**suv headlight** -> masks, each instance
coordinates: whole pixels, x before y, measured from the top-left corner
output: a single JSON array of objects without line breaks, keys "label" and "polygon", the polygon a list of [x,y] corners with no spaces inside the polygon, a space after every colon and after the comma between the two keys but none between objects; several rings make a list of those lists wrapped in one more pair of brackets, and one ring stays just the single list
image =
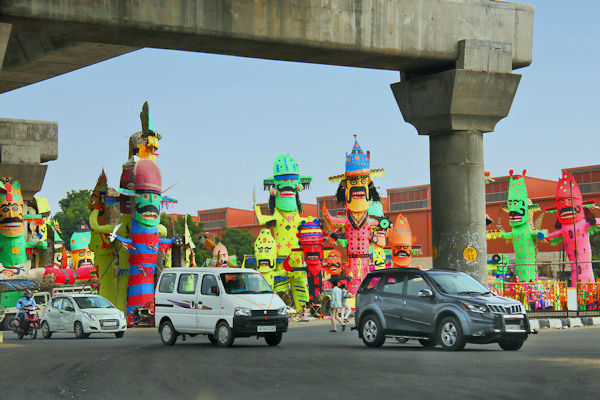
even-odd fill
[{"label": "suv headlight", "polygon": [[89,319],[93,321],[97,320],[96,319],[96,316],[94,314],[84,311],[83,310],[83,314]]},{"label": "suv headlight", "polygon": [[278,315],[287,315],[287,311],[286,307],[282,307],[277,310],[278,311]]},{"label": "suv headlight", "polygon": [[468,311],[479,313],[483,313],[487,312],[487,310],[486,306],[482,305],[473,304],[469,303],[462,303],[463,308],[464,308]]},{"label": "suv headlight", "polygon": [[235,316],[251,316],[251,312],[249,308],[241,307],[236,307],[234,313]]}]

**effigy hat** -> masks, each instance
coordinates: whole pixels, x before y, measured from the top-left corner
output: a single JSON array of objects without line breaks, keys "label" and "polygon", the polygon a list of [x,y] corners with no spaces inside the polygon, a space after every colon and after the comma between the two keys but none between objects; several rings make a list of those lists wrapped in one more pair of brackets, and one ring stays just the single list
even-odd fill
[{"label": "effigy hat", "polygon": [[304,189],[308,188],[312,180],[311,176],[300,175],[298,164],[295,159],[288,154],[280,154],[275,160],[273,166],[273,176],[263,180],[264,188],[266,191],[271,187],[275,186],[275,181],[283,179],[296,179],[300,181]]},{"label": "effigy hat", "polygon": [[162,179],[160,170],[154,162],[148,159],[139,159],[136,163],[134,169],[134,189],[137,191],[148,191],[155,192],[160,194],[162,190]]},{"label": "effigy hat", "polygon": [[300,243],[314,243],[319,244],[324,243],[325,239],[319,220],[314,220],[312,221],[302,221],[300,226],[298,228],[299,232],[297,234]]},{"label": "effigy hat", "polygon": [[370,169],[370,150],[364,153],[357,141],[357,135],[354,135],[355,140],[353,148],[350,154],[346,153],[345,173],[330,177],[329,176],[329,181],[340,181],[349,178],[354,178],[366,176],[377,177],[385,175],[385,169]]}]

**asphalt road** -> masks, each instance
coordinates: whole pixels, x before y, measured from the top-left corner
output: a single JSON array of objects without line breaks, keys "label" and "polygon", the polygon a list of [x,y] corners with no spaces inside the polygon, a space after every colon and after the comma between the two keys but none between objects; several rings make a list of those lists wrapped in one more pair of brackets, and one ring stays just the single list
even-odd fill
[{"label": "asphalt road", "polygon": [[379,349],[366,348],[358,338],[356,332],[328,333],[329,325],[292,327],[278,347],[267,347],[263,341],[255,338],[237,339],[233,348],[217,348],[202,335],[169,347],[162,345],[155,329],[130,329],[122,340],[106,334],[79,341],[66,334],[55,335],[49,340],[42,339],[18,341],[12,332],[5,332],[5,345],[0,345],[0,399],[208,399],[438,399],[570,399],[600,399],[600,328],[569,329],[560,331],[546,330],[530,338],[519,352],[504,352],[496,345],[467,345],[465,351],[455,353],[423,349],[416,341],[401,345],[390,339]]}]

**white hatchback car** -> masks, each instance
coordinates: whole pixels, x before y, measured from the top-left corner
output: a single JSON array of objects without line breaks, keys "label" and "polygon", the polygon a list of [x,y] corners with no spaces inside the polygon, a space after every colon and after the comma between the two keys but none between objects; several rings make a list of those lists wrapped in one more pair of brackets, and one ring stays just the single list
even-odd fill
[{"label": "white hatchback car", "polygon": [[84,294],[60,294],[50,299],[41,318],[41,333],[44,338],[50,338],[54,332],[74,332],[77,338],[87,338],[93,333],[114,333],[117,338],[123,337],[127,327],[124,313],[116,308],[110,301],[98,295]]}]

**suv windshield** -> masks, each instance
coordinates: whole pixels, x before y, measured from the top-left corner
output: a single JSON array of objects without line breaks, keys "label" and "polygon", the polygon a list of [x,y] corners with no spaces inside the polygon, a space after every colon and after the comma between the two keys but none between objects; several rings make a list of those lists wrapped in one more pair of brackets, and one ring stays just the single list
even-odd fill
[{"label": "suv windshield", "polygon": [[224,287],[227,294],[248,294],[269,293],[273,293],[271,288],[261,274],[257,273],[221,273],[220,276]]},{"label": "suv windshield", "polygon": [[467,274],[461,272],[457,273],[449,273],[443,272],[439,273],[433,272],[429,272],[430,276],[442,291],[448,294],[480,295],[490,293],[488,289],[475,279]]},{"label": "suv windshield", "polygon": [[101,308],[115,308],[109,301],[102,297],[98,296],[91,296],[87,297],[73,297],[73,299],[77,304],[80,309]]}]

